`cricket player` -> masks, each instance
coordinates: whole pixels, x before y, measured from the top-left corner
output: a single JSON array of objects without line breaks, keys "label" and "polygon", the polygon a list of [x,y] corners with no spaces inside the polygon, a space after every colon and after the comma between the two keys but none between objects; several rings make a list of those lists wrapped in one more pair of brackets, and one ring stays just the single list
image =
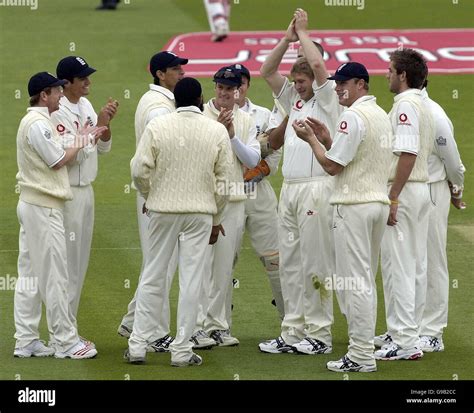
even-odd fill
[{"label": "cricket player", "polygon": [[348,323],[349,346],[347,354],[337,361],[327,362],[327,369],[338,372],[372,372],[377,370],[374,355],[374,339],[377,304],[375,277],[377,272],[380,247],[389,212],[389,201],[386,190],[392,156],[391,146],[392,138],[392,128],[388,115],[377,105],[375,97],[368,94],[369,84],[369,75],[364,65],[356,62],[350,62],[340,66],[331,80],[335,80],[337,93],[340,104],[349,108],[339,117],[337,130],[333,140],[324,124],[312,118],[294,121],[293,127],[299,137],[309,143],[318,161],[326,172],[336,176],[334,190],[329,201],[334,207],[334,231],[336,259],[336,286],[343,285],[340,294],[343,298],[346,318]]},{"label": "cricket player", "polygon": [[[284,353],[297,351],[306,354],[321,354],[332,352],[331,326],[333,321],[332,304],[332,294],[324,294],[312,287],[314,282],[323,284],[327,277],[331,278],[334,270],[334,250],[331,232],[332,222],[332,211],[328,198],[333,189],[333,180],[318,163],[308,144],[297,137],[292,125],[294,121],[313,117],[325,123],[333,135],[337,120],[342,109],[334,92],[335,83],[329,77],[322,56],[309,37],[307,12],[297,9],[285,35],[269,55],[261,68],[262,75],[289,116],[289,120],[284,136],[284,151],[282,171],[284,179],[279,204],[279,228],[280,274],[285,313],[280,337],[259,344],[260,351],[271,353]],[[290,71],[294,81],[290,83],[277,69],[290,43],[298,40],[303,48],[305,57],[297,60]],[[279,145],[274,141],[271,146],[275,148]]]},{"label": "cricket player", "polygon": [[89,76],[96,71],[80,56],[69,56],[64,58],[58,63],[56,71],[57,77],[68,81],[64,86],[64,95],[60,101],[59,110],[52,113],[51,118],[66,147],[69,146],[79,128],[86,124],[93,126],[106,126],[107,130],[96,140],[80,150],[75,158],[67,167],[73,199],[65,203],[64,212],[64,225],[66,233],[67,258],[69,282],[68,288],[70,311],[76,326],[81,293],[89,262],[94,223],[94,193],[92,185],[97,175],[98,167],[98,154],[105,154],[110,151],[112,142],[110,124],[117,112],[118,102],[111,98],[97,115],[91,103],[87,98],[91,82]]},{"label": "cricket player", "polygon": [[201,86],[194,78],[183,78],[174,88],[177,112],[153,119],[146,128],[131,164],[132,176],[136,187],[145,198],[150,217],[149,231],[150,253],[137,289],[135,319],[126,356],[131,363],[141,363],[145,361],[147,344],[153,339],[167,289],[168,263],[178,242],[179,274],[179,294],[176,338],[170,346],[172,366],[181,367],[202,364],[202,358],[193,352],[193,344],[190,340],[196,324],[198,301],[204,274],[205,255],[213,227],[223,232],[221,216],[229,196],[219,192],[218,187],[232,179],[233,167],[231,146],[226,128],[221,124],[202,115],[203,101]]},{"label": "cricket player", "polygon": [[225,236],[219,238],[217,242],[209,249],[207,258],[208,272],[202,292],[200,315],[198,319],[197,332],[203,339],[206,334],[220,346],[235,346],[239,344],[239,340],[231,335],[231,312],[233,285],[232,280],[232,271],[234,258],[240,245],[244,226],[245,202],[247,198],[244,188],[243,175],[244,167],[251,169],[257,166],[260,161],[260,145],[256,139],[256,127],[250,115],[239,109],[236,102],[242,81],[240,71],[231,66],[219,69],[215,74],[213,80],[215,84],[215,97],[207,102],[204,106],[204,115],[223,124],[227,129],[233,152],[233,167],[232,178],[220,189],[230,195],[229,202],[223,211],[222,224],[225,229]]},{"label": "cricket player", "polygon": [[420,347],[419,330],[426,299],[427,277],[427,242],[430,205],[430,198],[428,184],[428,158],[433,149],[434,121],[423,100],[420,89],[428,73],[426,62],[418,52],[412,49],[400,49],[390,54],[390,64],[387,76],[390,91],[395,93],[394,104],[389,114],[394,134],[393,157],[389,181],[388,194],[390,201],[390,210],[387,229],[383,238],[381,250],[382,273],[386,313],[387,333],[375,339],[377,345],[382,345],[381,349],[375,352],[375,358],[381,360],[419,359],[424,355]]},{"label": "cricket player", "polygon": [[204,3],[209,23],[210,28],[212,33],[211,41],[216,42],[220,42],[224,40],[228,37],[229,31],[230,12],[231,6],[229,0],[204,0]]},{"label": "cricket player", "polygon": [[[182,66],[187,64],[189,60],[180,57],[170,52],[164,51],[153,55],[150,61],[149,69],[155,83],[149,85],[149,90],[140,98],[135,115],[135,131],[137,148],[142,136],[149,122],[156,117],[169,114],[175,111],[175,101],[173,92],[177,82],[183,78],[185,73]],[[170,310],[168,296],[166,292],[163,307],[159,313],[158,318],[157,330],[147,350],[151,352],[168,352],[173,338],[169,335],[170,327]],[[148,228],[150,220],[145,207],[145,198],[137,191],[137,211],[140,240],[142,252],[142,262],[140,277],[144,270],[149,249],[150,249]],[[118,329],[118,335],[129,338],[133,327],[136,299],[136,292],[128,307],[128,312],[123,318]],[[176,268],[176,257],[173,257],[169,266],[167,288],[171,288],[171,281]]]},{"label": "cricket player", "polygon": [[[82,341],[72,320],[68,298],[68,276],[66,243],[63,219],[64,204],[72,198],[66,165],[73,161],[90,136],[95,140],[107,127],[92,127],[87,125],[79,128],[70,147],[63,149],[63,143],[50,117],[52,113],[58,110],[62,93],[62,87],[66,82],[46,72],[40,72],[30,78],[28,88],[30,99],[30,107],[20,123],[17,136],[17,156],[18,170],[17,179],[20,189],[20,196],[17,211],[20,227],[19,239],[18,280],[16,285],[14,301],[15,333],[16,342],[14,357],[40,357],[53,355],[57,358],[81,359],[94,357],[98,352],[91,344]],[[42,302],[45,306],[49,332],[53,347],[47,347],[39,339],[39,327],[42,311]]]},{"label": "cricket player", "polygon": [[[276,195],[266,176],[273,175],[277,172],[282,153],[281,149],[274,151],[269,149],[268,136],[262,132],[269,131],[280,124],[283,120],[276,106],[272,112],[268,109],[253,103],[247,96],[251,78],[250,73],[244,65],[237,64],[232,66],[241,72],[242,84],[239,90],[238,104],[241,109],[250,115],[256,124],[257,132],[257,137],[260,141],[262,159],[256,167],[244,172],[244,182],[249,183],[248,198],[245,202],[245,227],[249,233],[251,242],[254,249],[265,268],[270,284],[277,309],[282,320],[284,311],[279,272],[278,235],[277,229],[278,223]],[[269,124],[272,118],[275,125]]]},{"label": "cricket player", "polygon": [[457,210],[465,207],[462,200],[464,185],[464,178],[465,168],[461,160],[454,136],[453,124],[441,106],[430,98],[427,91],[427,81],[426,79],[421,95],[435,122],[435,137],[434,148],[428,159],[429,187],[431,202],[431,207],[429,216],[427,254],[427,287],[426,302],[420,327],[420,345],[423,352],[438,352],[444,350],[443,336],[443,329],[447,326],[448,316],[449,286],[449,277],[446,248],[447,238],[447,230],[450,201]]}]

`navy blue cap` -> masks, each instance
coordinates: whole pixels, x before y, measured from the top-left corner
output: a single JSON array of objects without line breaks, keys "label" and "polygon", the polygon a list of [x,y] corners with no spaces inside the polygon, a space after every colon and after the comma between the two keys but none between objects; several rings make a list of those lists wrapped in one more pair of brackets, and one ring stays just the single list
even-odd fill
[{"label": "navy blue cap", "polygon": [[47,72],[39,72],[31,77],[28,84],[28,88],[29,96],[34,96],[38,94],[45,89],[49,87],[63,86],[68,81],[58,79],[51,74]]},{"label": "navy blue cap", "polygon": [[240,87],[242,83],[241,71],[233,66],[227,66],[218,70],[215,74],[213,80],[214,82],[224,84],[229,86],[233,86]]},{"label": "navy blue cap", "polygon": [[240,72],[241,76],[243,76],[247,77],[250,82],[251,77],[249,71],[244,65],[240,64],[235,64],[231,66],[231,67]]},{"label": "navy blue cap", "polygon": [[174,67],[180,65],[184,65],[188,63],[188,59],[181,58],[175,54],[167,51],[163,51],[156,54],[151,58],[149,68],[151,74],[154,78],[156,75],[156,71],[160,70],[162,71],[170,67]]},{"label": "navy blue cap", "polygon": [[344,81],[349,80],[354,78],[363,79],[367,82],[369,82],[369,76],[368,72],[366,68],[363,64],[356,62],[348,62],[350,63],[345,63],[339,66],[334,75],[328,78],[329,80]]},{"label": "navy blue cap", "polygon": [[69,79],[77,77],[80,78],[86,77],[97,71],[88,65],[86,61],[82,57],[76,56],[69,56],[64,58],[58,63],[56,71],[57,77],[61,79]]}]

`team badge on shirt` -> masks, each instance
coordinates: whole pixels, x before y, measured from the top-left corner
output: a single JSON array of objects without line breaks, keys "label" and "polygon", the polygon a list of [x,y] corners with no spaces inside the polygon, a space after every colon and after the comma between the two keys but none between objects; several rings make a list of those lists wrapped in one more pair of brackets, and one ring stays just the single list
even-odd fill
[{"label": "team badge on shirt", "polygon": [[446,146],[447,144],[447,139],[441,136],[436,139],[436,141],[438,146]]},{"label": "team badge on shirt", "polygon": [[59,123],[56,127],[56,128],[59,134],[60,132],[60,134],[64,133],[65,129],[66,129],[64,125],[60,124]]},{"label": "team badge on shirt", "polygon": [[347,131],[348,125],[346,121],[341,121],[340,125],[339,123],[338,132],[341,133],[346,134],[347,136],[348,132]]},{"label": "team badge on shirt", "polygon": [[409,122],[408,116],[404,113],[399,114],[398,125],[411,125],[410,120]]}]

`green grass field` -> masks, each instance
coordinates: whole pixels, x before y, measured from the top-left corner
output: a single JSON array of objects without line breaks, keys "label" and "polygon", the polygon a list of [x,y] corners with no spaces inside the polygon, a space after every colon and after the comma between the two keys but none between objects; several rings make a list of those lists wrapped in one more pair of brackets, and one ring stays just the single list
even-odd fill
[{"label": "green grass field", "polygon": [[[242,341],[238,348],[221,348],[201,352],[205,362],[200,368],[174,369],[169,366],[169,355],[149,354],[146,366],[131,366],[121,358],[127,342],[116,334],[117,326],[136,287],[141,261],[135,210],[135,194],[130,190],[129,162],[135,150],[133,119],[136,105],[150,80],[144,69],[151,55],[161,49],[172,36],[179,33],[208,30],[207,21],[201,0],[131,0],[129,4],[121,4],[116,12],[99,13],[93,10],[100,0],[39,0],[39,10],[31,11],[25,7],[0,7],[0,129],[0,191],[0,277],[17,276],[18,224],[16,216],[16,130],[27,106],[26,82],[33,73],[43,70],[54,72],[58,59],[70,54],[83,55],[98,72],[93,75],[90,99],[97,109],[111,96],[120,100],[120,112],[112,126],[114,140],[112,152],[100,160],[100,172],[94,186],[96,195],[96,219],[92,253],[79,316],[80,333],[96,343],[100,355],[94,360],[78,361],[47,359],[14,359],[13,290],[0,290],[0,380],[59,379],[121,380],[125,379],[228,380],[343,380],[343,375],[326,371],[325,363],[346,353],[347,326],[335,303],[334,345],[333,354],[320,356],[272,355],[260,353],[256,345],[263,339],[273,338],[279,334],[279,322],[264,271],[246,239],[235,276],[240,282],[240,288],[234,290],[233,334]],[[446,352],[438,354],[428,354],[419,362],[378,362],[378,372],[370,375],[350,374],[350,380],[445,380],[474,378],[472,361],[473,323],[472,291],[473,287],[474,198],[472,188],[474,157],[472,114],[474,88],[472,75],[438,75],[430,77],[430,95],[443,106],[454,123],[457,141],[467,170],[465,199],[469,206],[465,211],[451,210],[448,246],[451,279],[449,324],[444,336]],[[323,0],[239,0],[232,7],[231,30],[284,30],[296,6],[309,11],[311,29],[430,28],[471,27],[474,3],[461,0],[456,5],[450,0],[365,0],[365,10],[357,13],[352,7],[325,7]],[[393,99],[383,75],[371,78],[371,91],[384,109],[389,110]],[[269,90],[261,79],[254,78],[249,94],[257,104],[270,106],[272,101]],[[385,332],[383,300],[379,275],[378,333]],[[211,98],[213,85],[210,79],[202,79],[206,97]],[[282,177],[278,175],[271,180],[279,193]],[[177,293],[175,284],[172,297],[173,315],[176,307]],[[46,324],[43,316],[41,337],[46,339]],[[458,91],[458,99],[453,98],[453,90]],[[124,98],[128,90],[131,98]],[[125,288],[128,279],[131,287]]]}]

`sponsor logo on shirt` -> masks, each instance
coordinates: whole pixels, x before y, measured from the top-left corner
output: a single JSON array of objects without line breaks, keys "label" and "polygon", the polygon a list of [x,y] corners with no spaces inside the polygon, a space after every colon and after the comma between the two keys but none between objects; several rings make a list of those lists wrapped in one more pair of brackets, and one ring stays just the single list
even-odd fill
[{"label": "sponsor logo on shirt", "polygon": [[438,146],[446,146],[447,144],[447,139],[441,136],[436,139],[436,141]]},{"label": "sponsor logo on shirt", "polygon": [[405,113],[401,113],[399,116],[399,120],[398,125],[411,125],[410,120],[409,122],[408,117]]},{"label": "sponsor logo on shirt", "polygon": [[348,132],[346,130],[348,126],[346,121],[341,121],[340,126],[339,124],[338,132],[341,133],[348,135]]},{"label": "sponsor logo on shirt", "polygon": [[300,99],[296,101],[293,109],[299,111],[300,111],[304,104],[302,100]]},{"label": "sponsor logo on shirt", "polygon": [[44,131],[44,136],[46,139],[50,139],[51,137],[51,132],[47,130]]}]

